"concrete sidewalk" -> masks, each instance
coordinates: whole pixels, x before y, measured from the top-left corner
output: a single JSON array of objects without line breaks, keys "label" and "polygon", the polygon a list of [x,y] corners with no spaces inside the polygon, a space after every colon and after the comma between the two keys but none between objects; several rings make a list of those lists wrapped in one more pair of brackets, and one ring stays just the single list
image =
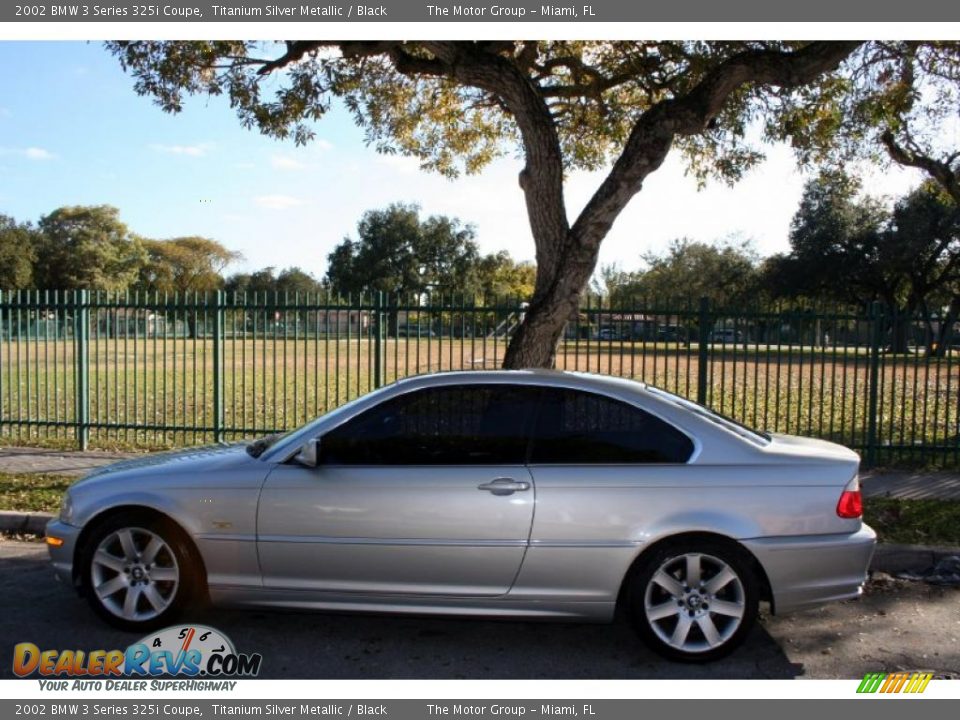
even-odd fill
[{"label": "concrete sidewalk", "polygon": [[[127,453],[96,451],[77,451],[8,447],[0,449],[0,472],[11,473],[47,473],[79,476],[96,467],[139,455],[138,453]],[[861,476],[864,497],[888,497],[908,499],[940,499],[960,501],[960,472],[924,472],[867,470]]]}]

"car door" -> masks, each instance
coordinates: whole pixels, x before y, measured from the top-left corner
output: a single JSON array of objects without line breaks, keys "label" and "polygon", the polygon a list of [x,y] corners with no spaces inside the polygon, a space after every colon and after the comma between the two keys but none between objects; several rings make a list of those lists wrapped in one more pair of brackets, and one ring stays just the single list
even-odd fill
[{"label": "car door", "polygon": [[421,388],[387,400],[330,430],[321,437],[318,467],[306,467],[293,462],[278,466],[264,483],[258,513],[258,546],[265,587],[356,593],[493,596],[507,593],[518,572],[529,540],[535,497],[533,480],[525,465],[528,424],[537,400],[534,390],[515,385],[480,384]]}]

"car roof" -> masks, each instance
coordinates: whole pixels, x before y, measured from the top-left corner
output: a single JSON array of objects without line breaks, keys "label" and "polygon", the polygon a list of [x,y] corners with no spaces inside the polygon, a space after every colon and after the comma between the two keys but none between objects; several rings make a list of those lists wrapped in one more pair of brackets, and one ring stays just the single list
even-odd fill
[{"label": "car roof", "polygon": [[413,376],[397,380],[395,385],[399,387],[442,385],[448,385],[464,383],[479,384],[497,384],[510,383],[599,389],[605,389],[609,391],[632,392],[642,391],[647,387],[645,383],[630,379],[584,372],[534,368],[529,369],[507,370],[445,371]]}]

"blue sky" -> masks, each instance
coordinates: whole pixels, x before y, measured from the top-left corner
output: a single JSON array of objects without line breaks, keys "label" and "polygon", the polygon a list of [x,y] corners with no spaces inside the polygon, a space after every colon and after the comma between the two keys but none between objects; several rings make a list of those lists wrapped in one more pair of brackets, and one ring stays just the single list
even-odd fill
[{"label": "blue sky", "polygon": [[[412,159],[382,156],[364,146],[362,135],[343,111],[333,111],[316,126],[317,140],[304,149],[242,129],[226,102],[195,97],[181,114],[171,117],[132,90],[132,81],[99,42],[4,42],[0,42],[0,212],[31,222],[60,205],[114,204],[132,230],[155,239],[197,234],[214,238],[245,256],[229,270],[298,265],[320,276],[326,271],[326,255],[344,236],[352,234],[363,211],[398,201],[420,203],[425,213],[451,214],[475,226],[483,252],[507,249],[518,259],[533,259],[534,250],[517,181],[518,161],[503,159],[477,176],[452,181],[420,171]],[[640,267],[640,252],[663,250],[671,239],[682,236],[709,241],[733,235],[753,239],[763,255],[786,249],[788,229],[803,183],[787,148],[770,148],[769,160],[732,189],[714,183],[700,193],[675,156],[653,175],[618,221],[602,247],[601,263],[617,263],[626,270]],[[598,175],[575,173],[568,179],[568,212],[578,212],[600,180]],[[875,173],[867,184],[874,193],[900,193],[917,179],[902,172]]]}]

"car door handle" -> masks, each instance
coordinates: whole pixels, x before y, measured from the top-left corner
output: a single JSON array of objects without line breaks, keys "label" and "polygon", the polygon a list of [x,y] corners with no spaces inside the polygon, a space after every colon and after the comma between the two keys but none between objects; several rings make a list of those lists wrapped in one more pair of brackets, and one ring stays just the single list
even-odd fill
[{"label": "car door handle", "polygon": [[518,481],[512,478],[502,477],[479,485],[477,489],[488,491],[495,495],[509,495],[517,491],[525,491],[530,489],[530,483],[526,481]]}]

